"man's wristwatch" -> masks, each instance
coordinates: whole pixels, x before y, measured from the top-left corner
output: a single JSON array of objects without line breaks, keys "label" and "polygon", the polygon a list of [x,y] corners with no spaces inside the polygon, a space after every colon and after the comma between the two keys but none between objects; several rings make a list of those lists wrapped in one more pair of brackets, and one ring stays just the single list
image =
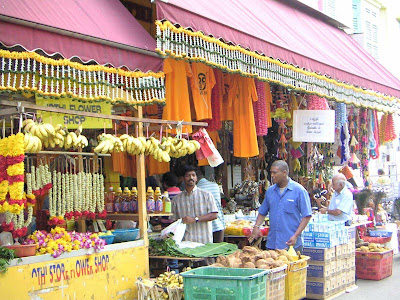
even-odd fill
[{"label": "man's wristwatch", "polygon": [[195,217],[196,224],[197,223],[199,222],[199,218],[197,217]]}]

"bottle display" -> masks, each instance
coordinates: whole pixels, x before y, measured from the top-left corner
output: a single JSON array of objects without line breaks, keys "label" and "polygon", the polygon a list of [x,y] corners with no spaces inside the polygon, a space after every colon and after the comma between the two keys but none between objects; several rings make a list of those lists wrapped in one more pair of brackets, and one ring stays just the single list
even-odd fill
[{"label": "bottle display", "polygon": [[130,212],[133,213],[138,213],[138,195],[137,188],[135,187],[133,187],[131,191],[131,199]]},{"label": "bottle display", "polygon": [[105,200],[106,204],[105,203],[107,213],[113,213],[114,211],[114,205],[115,193],[112,186],[110,186],[108,191],[105,196]]},{"label": "bottle display", "polygon": [[148,187],[146,197],[146,202],[147,212],[150,213],[150,214],[155,212],[155,207],[154,192],[152,188],[153,187]]},{"label": "bottle display", "polygon": [[115,196],[114,205],[114,212],[117,213],[121,213],[122,207],[122,197],[123,199],[122,188],[120,187],[118,187],[117,192]]},{"label": "bottle display", "polygon": [[161,191],[159,187],[156,187],[155,196],[155,213],[162,213],[163,211],[163,203]]},{"label": "bottle display", "polygon": [[130,206],[131,198],[130,191],[128,187],[125,187],[123,192],[122,203],[121,209],[123,213],[130,213]]},{"label": "bottle display", "polygon": [[169,197],[169,195],[167,191],[165,191],[163,197],[163,212],[166,213],[171,213],[172,211],[171,205],[171,201]]}]

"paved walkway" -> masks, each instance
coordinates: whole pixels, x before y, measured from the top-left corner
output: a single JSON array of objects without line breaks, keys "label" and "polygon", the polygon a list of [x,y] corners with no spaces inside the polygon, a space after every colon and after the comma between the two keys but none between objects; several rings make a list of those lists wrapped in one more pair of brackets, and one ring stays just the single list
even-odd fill
[{"label": "paved walkway", "polygon": [[400,254],[398,254],[394,257],[393,266],[393,271],[392,276],[379,281],[363,280],[358,280],[356,284],[359,288],[350,293],[345,294],[334,299],[341,300],[400,300]]}]

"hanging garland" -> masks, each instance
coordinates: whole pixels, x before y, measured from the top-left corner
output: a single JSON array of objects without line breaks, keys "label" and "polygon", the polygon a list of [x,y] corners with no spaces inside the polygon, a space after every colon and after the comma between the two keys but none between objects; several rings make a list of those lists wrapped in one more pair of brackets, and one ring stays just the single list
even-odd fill
[{"label": "hanging garland", "polygon": [[112,104],[145,105],[156,103],[165,105],[165,75],[162,71],[157,73],[151,72],[145,73],[138,71],[129,71],[97,65],[85,65],[71,61],[67,59],[56,60],[42,56],[34,52],[12,52],[5,50],[0,50],[0,92],[35,93],[45,98],[53,98],[57,99],[67,97],[84,102],[98,102],[105,101]]},{"label": "hanging garland", "polygon": [[301,92],[318,95],[319,97],[364,107],[386,112],[395,112],[400,105],[399,99],[346,84],[319,74],[305,70],[269,57],[263,56],[236,45],[228,45],[220,40],[206,35],[199,31],[195,32],[181,27],[177,27],[168,21],[156,21],[157,53],[163,57],[171,57],[177,59],[183,59],[194,62],[201,62],[227,72],[255,78],[277,84]]}]

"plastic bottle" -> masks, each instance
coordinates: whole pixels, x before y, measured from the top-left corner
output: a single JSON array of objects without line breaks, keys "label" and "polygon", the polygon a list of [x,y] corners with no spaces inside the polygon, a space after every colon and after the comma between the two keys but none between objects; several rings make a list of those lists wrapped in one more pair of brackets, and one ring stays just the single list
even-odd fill
[{"label": "plastic bottle", "polygon": [[289,246],[288,253],[293,259],[295,261],[299,260],[298,259],[298,257],[295,250],[293,246],[291,246],[293,245]]},{"label": "plastic bottle", "polygon": [[164,203],[163,208],[164,208],[163,212],[166,213],[170,213],[172,212],[171,205],[171,201],[169,197],[169,195],[167,191],[165,191],[163,197],[163,201]]},{"label": "plastic bottle", "polygon": [[138,213],[138,195],[137,188],[135,187],[133,187],[131,191],[131,199],[130,212],[133,213]]},{"label": "plastic bottle", "polygon": [[108,191],[105,196],[106,204],[106,209],[107,213],[113,213],[114,211],[114,207],[115,193],[112,186],[110,186]]},{"label": "plastic bottle", "polygon": [[147,192],[146,199],[146,203],[147,211],[150,215],[151,214],[155,212],[155,207],[154,192],[152,188],[153,187],[148,187]]},{"label": "plastic bottle", "polygon": [[123,213],[130,213],[130,201],[131,203],[130,191],[128,187],[125,187],[124,189],[122,203],[122,208],[121,208]]},{"label": "plastic bottle", "polygon": [[155,196],[155,213],[162,213],[163,211],[163,202],[160,188],[158,187],[156,187]]},{"label": "plastic bottle", "polygon": [[117,213],[121,213],[122,209],[122,196],[123,198],[122,192],[122,188],[120,187],[118,187],[115,197],[114,204],[114,212]]}]

